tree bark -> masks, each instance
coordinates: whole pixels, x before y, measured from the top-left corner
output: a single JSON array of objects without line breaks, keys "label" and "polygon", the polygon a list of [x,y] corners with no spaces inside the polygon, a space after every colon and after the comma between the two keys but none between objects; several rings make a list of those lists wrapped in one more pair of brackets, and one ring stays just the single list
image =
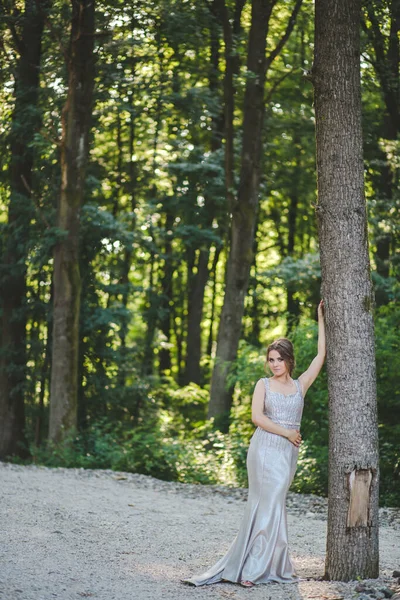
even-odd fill
[{"label": "tree bark", "polygon": [[58,206],[58,227],[65,232],[65,238],[56,245],[54,253],[54,272],[53,276],[54,292],[52,364],[50,399],[50,415],[49,438],[56,443],[77,425],[79,326],[81,283],[79,264],[79,215],[84,196],[85,174],[88,159],[92,101],[94,82],[94,30],[95,8],[94,0],[71,0],[72,9],[70,42],[68,56],[68,93],[62,116],[61,173],[62,182]]},{"label": "tree bark", "polygon": [[26,0],[25,5],[21,38],[18,45],[20,52],[16,73],[15,88],[15,101],[10,138],[10,199],[8,209],[8,224],[3,247],[0,303],[2,311],[0,339],[1,354],[0,359],[0,459],[12,455],[26,456],[28,452],[26,448],[25,432],[24,386],[26,373],[26,314],[25,310],[26,288],[26,261],[28,252],[30,225],[34,212],[34,206],[31,194],[34,153],[32,145],[35,133],[40,125],[40,115],[37,107],[44,14],[40,4],[34,0]]},{"label": "tree bark", "polygon": [[330,428],[328,530],[325,575],[327,579],[342,580],[378,577],[378,484],[379,474],[373,316],[373,295],[370,277],[364,180],[361,119],[360,56],[359,36],[361,1],[333,0],[317,0],[315,19],[315,60],[312,71],[315,97],[318,189],[317,212],[327,335],[327,354]]}]

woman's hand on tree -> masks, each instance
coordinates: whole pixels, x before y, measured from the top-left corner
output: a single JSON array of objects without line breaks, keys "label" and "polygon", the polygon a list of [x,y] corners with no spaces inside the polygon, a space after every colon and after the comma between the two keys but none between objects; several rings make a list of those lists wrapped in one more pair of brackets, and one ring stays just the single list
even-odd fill
[{"label": "woman's hand on tree", "polygon": [[301,443],[302,439],[302,437],[299,431],[294,429],[290,430],[287,436],[287,438],[291,443],[297,447],[299,447]]},{"label": "woman's hand on tree", "polygon": [[324,302],[325,301],[321,300],[318,306],[318,318],[319,320],[324,318]]}]

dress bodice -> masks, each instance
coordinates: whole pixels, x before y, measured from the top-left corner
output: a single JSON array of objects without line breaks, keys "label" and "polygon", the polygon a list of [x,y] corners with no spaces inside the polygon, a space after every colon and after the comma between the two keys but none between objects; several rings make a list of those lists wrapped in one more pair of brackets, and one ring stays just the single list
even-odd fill
[{"label": "dress bodice", "polygon": [[289,395],[285,395],[280,392],[275,391],[271,391],[270,386],[269,378],[263,378],[265,387],[264,414],[274,422],[288,428],[293,428],[298,429],[300,426],[304,402],[301,390],[300,382],[294,379],[297,391]]}]

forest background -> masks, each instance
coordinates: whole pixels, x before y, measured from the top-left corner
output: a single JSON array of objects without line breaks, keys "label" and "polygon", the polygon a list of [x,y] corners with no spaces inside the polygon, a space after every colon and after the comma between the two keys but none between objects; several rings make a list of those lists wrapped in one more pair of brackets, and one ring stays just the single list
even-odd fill
[{"label": "forest background", "polygon": [[[74,3],[27,0],[23,2],[2,0],[0,164],[1,288],[0,407],[4,416],[8,402],[18,404],[18,442],[11,453],[3,449],[2,458],[56,465],[127,470],[179,481],[247,485],[245,463],[248,443],[254,429],[250,417],[251,392],[258,378],[264,376],[265,346],[278,336],[288,336],[294,341],[297,363],[295,377],[306,368],[316,352],[316,309],[320,296],[320,273],[315,214],[316,190],[313,91],[309,76],[313,60],[313,2],[271,1],[267,38],[267,69],[256,231],[238,353],[227,374],[231,408],[228,424],[210,419],[210,384],[224,295],[226,266],[231,244],[232,198],[239,194],[242,144],[245,137],[245,88],[254,75],[247,65],[251,5],[244,0],[163,0],[143,2],[95,2],[93,48],[86,47],[81,62],[94,68],[87,160],[79,203],[73,208],[79,225],[76,264],[81,280],[77,357],[77,421],[57,444],[49,438],[50,405],[55,392],[53,355],[54,259],[68,235],[59,220],[64,170],[65,118],[71,106],[71,31],[74,26]],[[375,316],[382,504],[400,505],[400,387],[399,228],[399,48],[400,4],[399,0],[367,1],[363,7],[361,68],[366,191],[372,273],[376,296]],[[293,491],[322,494],[327,492],[328,452],[327,381],[324,371],[308,392],[302,425],[303,440]]]}]

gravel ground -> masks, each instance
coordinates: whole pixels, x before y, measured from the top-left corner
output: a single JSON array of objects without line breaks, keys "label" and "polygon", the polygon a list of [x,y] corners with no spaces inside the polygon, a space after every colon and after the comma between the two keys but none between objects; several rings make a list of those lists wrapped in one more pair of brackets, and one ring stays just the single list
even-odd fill
[{"label": "gravel ground", "polygon": [[299,576],[304,580],[297,584],[268,584],[249,589],[226,583],[196,588],[181,583],[180,579],[204,570],[224,554],[235,536],[243,511],[246,491],[214,486],[187,485],[160,481],[147,476],[107,471],[20,466],[0,462],[0,600],[65,600],[85,598],[100,600],[192,600],[243,599],[251,596],[251,600],[306,600],[369,599],[368,590],[379,598],[379,589],[391,587],[397,582],[392,576],[392,571],[400,569],[400,510],[381,509],[380,547],[381,555],[380,579],[365,582],[368,592],[363,591],[360,582],[341,583],[318,581],[323,574],[326,528],[326,500],[315,496],[290,494],[288,498],[288,516],[291,551]]}]

